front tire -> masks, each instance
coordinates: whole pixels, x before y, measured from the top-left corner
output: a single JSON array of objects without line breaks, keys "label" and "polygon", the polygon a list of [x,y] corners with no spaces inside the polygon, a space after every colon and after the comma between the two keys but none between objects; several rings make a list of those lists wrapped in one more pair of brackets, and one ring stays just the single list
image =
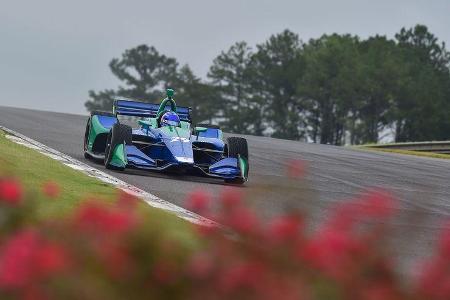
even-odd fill
[{"label": "front tire", "polygon": [[130,126],[125,125],[116,123],[113,126],[108,135],[106,143],[105,156],[104,164],[107,169],[110,169],[123,171],[126,168],[114,166],[110,164],[116,146],[121,144],[128,145],[132,145],[132,130]]},{"label": "front tire", "polygon": [[[226,149],[227,147],[228,157],[240,158],[238,157],[244,158],[247,162],[247,171],[246,173],[248,174],[249,167],[248,160],[249,156],[248,145],[247,141],[245,138],[235,137],[229,137],[228,139],[227,137]],[[246,174],[242,174],[245,176],[243,178],[225,179],[225,183],[241,184],[245,183],[246,179],[246,177],[245,179]]]}]

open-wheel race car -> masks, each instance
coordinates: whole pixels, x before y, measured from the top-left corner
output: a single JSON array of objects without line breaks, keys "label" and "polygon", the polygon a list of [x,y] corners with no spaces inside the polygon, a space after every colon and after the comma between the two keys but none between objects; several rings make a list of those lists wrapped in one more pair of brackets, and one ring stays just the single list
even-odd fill
[{"label": "open-wheel race car", "polygon": [[[177,106],[173,98],[174,90],[168,89],[166,98],[159,104],[153,104],[122,98],[115,98],[112,113],[96,111],[92,112],[87,122],[84,140],[84,158],[91,158],[104,161],[105,168],[119,170],[130,168],[149,170],[199,174],[211,177],[221,178],[230,183],[242,184],[248,180],[249,166],[249,158],[248,147],[246,139],[239,137],[230,137],[223,139],[222,132],[218,126],[206,124],[198,124],[192,127],[191,108]],[[132,127],[119,120],[121,115],[135,117],[137,125]]]}]

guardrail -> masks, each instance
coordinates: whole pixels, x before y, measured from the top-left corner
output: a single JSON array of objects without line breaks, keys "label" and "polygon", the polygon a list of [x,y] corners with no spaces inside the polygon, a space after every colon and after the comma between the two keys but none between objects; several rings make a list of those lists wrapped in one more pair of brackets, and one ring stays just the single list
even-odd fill
[{"label": "guardrail", "polygon": [[436,141],[434,142],[420,142],[402,143],[382,144],[366,145],[366,147],[388,149],[405,150],[409,151],[428,152],[443,154],[450,154],[450,141]]}]

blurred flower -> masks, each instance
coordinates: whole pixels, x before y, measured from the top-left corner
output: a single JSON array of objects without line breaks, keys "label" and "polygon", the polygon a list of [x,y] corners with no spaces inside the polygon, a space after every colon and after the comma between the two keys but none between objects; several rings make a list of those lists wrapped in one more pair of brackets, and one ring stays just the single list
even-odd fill
[{"label": "blurred flower", "polygon": [[242,195],[240,192],[238,192],[236,188],[228,187],[223,189],[221,196],[221,200],[222,208],[226,209],[227,210],[234,208],[241,205],[241,201]]},{"label": "blurred flower", "polygon": [[153,273],[153,277],[159,284],[169,285],[175,282],[177,273],[177,268],[174,263],[174,262],[163,260],[161,260],[156,263],[153,268],[152,275]]},{"label": "blurred flower", "polygon": [[287,170],[287,176],[290,178],[302,178],[306,173],[306,169],[307,165],[305,161],[298,159],[294,159],[292,160],[288,160],[287,163],[287,167],[286,172]]},{"label": "blurred flower", "polygon": [[63,270],[69,265],[69,261],[67,253],[65,249],[61,246],[55,243],[43,243],[36,251],[34,254],[35,264],[37,274],[41,276],[45,276],[54,272],[58,272]]},{"label": "blurred flower", "polygon": [[50,198],[57,198],[60,194],[60,189],[59,185],[55,182],[51,181],[48,181],[44,183],[42,187],[42,191],[44,195]]},{"label": "blurred flower", "polygon": [[439,239],[439,248],[434,257],[431,258],[421,269],[418,286],[420,293],[429,298],[440,300],[449,299],[450,295],[450,227],[450,223],[445,224]]},{"label": "blurred flower", "polygon": [[303,222],[302,218],[298,215],[289,215],[285,216],[279,217],[273,220],[270,224],[268,230],[269,238],[276,242],[283,242],[296,241],[300,236],[301,230],[303,226]]},{"label": "blurred flower", "polygon": [[229,265],[221,272],[219,280],[219,288],[224,292],[229,294],[246,289],[252,291],[257,291],[265,275],[265,268],[262,264],[254,262],[233,262]]},{"label": "blurred flower", "polygon": [[45,279],[47,276],[64,269],[68,264],[67,256],[65,250],[60,246],[54,243],[47,242],[41,238],[37,232],[30,230],[26,230],[20,232],[13,236],[7,241],[0,255],[0,285],[9,288],[19,288],[39,280]]},{"label": "blurred flower", "polygon": [[209,208],[209,204],[210,198],[208,194],[203,191],[199,190],[194,190],[196,191],[191,192],[188,197],[187,200],[187,205],[186,203],[187,208],[195,212],[200,214],[204,214],[208,212]]},{"label": "blurred flower", "polygon": [[75,213],[75,223],[79,228],[101,233],[124,233],[132,229],[138,222],[134,213],[126,210],[121,210],[117,208],[107,207],[106,205],[102,205],[98,203],[90,202],[82,205]]},{"label": "blurred flower", "polygon": [[[137,198],[124,192],[119,193],[117,203],[85,202],[72,212],[71,218],[66,217],[42,221],[32,215],[37,212],[21,207],[0,206],[0,218],[9,218],[7,224],[15,224],[0,229],[0,299],[60,299],[81,288],[94,299],[122,298],[126,295],[156,295],[161,298],[184,299],[312,299],[316,296],[321,299],[408,299],[405,295],[413,295],[414,299],[448,300],[450,293],[450,224],[443,230],[437,253],[425,266],[417,286],[408,291],[396,281],[394,266],[379,246],[382,236],[375,222],[366,222],[388,217],[393,214],[397,204],[390,194],[379,190],[371,190],[361,197],[332,208],[329,218],[315,231],[306,230],[302,216],[294,213],[276,218],[265,227],[256,213],[242,202],[242,195],[237,188],[226,188],[221,195],[221,203],[216,220],[224,226],[194,226],[196,235],[180,233],[180,227],[168,226],[169,230],[163,230],[155,220],[140,218]],[[0,179],[0,198],[11,203],[27,200],[18,181]],[[210,196],[199,190],[189,196],[188,208],[206,214],[210,208]],[[56,198],[59,193],[50,185],[45,195]]]},{"label": "blurred flower", "polygon": [[259,228],[259,220],[256,216],[253,211],[245,207],[241,206],[242,207],[237,207],[233,209],[228,213],[224,215],[222,221],[225,225],[230,227],[238,233],[246,235],[258,232]]},{"label": "blurred flower", "polygon": [[342,263],[344,263],[352,242],[350,237],[346,234],[342,232],[329,230],[321,233],[312,239],[308,245],[305,252],[306,257],[305,258],[316,267],[324,271],[330,275],[334,275],[341,269],[344,271]]},{"label": "blurred flower", "polygon": [[193,255],[189,263],[188,268],[189,275],[197,279],[206,279],[207,277],[213,270],[215,263],[212,256],[208,253],[198,253]]},{"label": "blurred flower", "polygon": [[118,199],[117,203],[118,207],[128,209],[133,209],[137,206],[139,199],[135,196],[122,190],[118,190]]},{"label": "blurred flower", "polygon": [[361,213],[363,216],[377,218],[383,218],[391,216],[394,212],[397,207],[397,204],[392,194],[385,190],[379,189],[371,189],[366,191],[366,195],[362,198],[362,202]]},{"label": "blurred flower", "polygon": [[14,179],[3,178],[5,179],[0,179],[0,200],[14,205],[19,203],[20,202],[23,195],[23,193],[21,183]]},{"label": "blurred flower", "polygon": [[28,230],[26,231],[19,232],[6,241],[4,246],[0,255],[0,286],[8,288],[17,288],[26,285],[32,278],[32,272],[31,267],[33,258],[38,242],[38,235],[33,231]]}]

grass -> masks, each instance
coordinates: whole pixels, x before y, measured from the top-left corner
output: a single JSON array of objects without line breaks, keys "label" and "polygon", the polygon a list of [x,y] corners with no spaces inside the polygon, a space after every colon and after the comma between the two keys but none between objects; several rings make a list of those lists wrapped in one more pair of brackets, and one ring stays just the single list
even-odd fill
[{"label": "grass", "polygon": [[[86,175],[40,153],[34,150],[15,143],[6,138],[4,132],[0,130],[0,176],[11,176],[19,178],[25,187],[26,191],[36,198],[38,204],[36,208],[38,217],[44,219],[63,216],[69,213],[75,208],[79,206],[82,202],[93,198],[113,204],[117,198],[118,190],[113,186]],[[180,235],[185,237],[191,235],[187,225],[188,222],[162,210],[151,207],[143,202],[139,202],[139,209],[150,218],[155,221],[155,226],[161,227],[162,231],[170,235]],[[42,186],[49,181],[57,183],[60,188],[60,195],[54,199],[50,199],[42,193]]]},{"label": "grass", "polygon": [[372,147],[369,145],[365,145],[361,146],[356,146],[352,148],[359,149],[373,151],[377,151],[391,153],[395,153],[399,154],[416,156],[423,157],[435,158],[444,159],[450,159],[450,155],[429,152],[417,151],[404,150],[396,149],[388,149],[376,147]]}]

